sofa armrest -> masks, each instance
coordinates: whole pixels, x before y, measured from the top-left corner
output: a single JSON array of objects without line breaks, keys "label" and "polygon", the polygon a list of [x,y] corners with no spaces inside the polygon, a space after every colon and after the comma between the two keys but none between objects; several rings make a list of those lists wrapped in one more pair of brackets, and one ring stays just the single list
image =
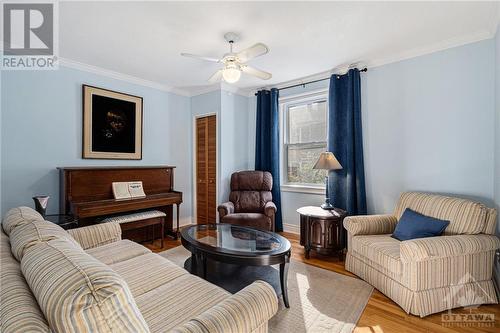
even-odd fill
[{"label": "sofa armrest", "polygon": [[476,235],[463,235],[443,236],[415,239],[401,242],[400,248],[401,258],[403,262],[413,262],[440,258],[469,255],[484,252],[493,252],[500,247],[500,241],[498,237],[493,235],[478,234]]},{"label": "sofa armrest", "polygon": [[350,216],[345,218],[343,223],[345,228],[351,236],[360,235],[366,235],[387,234],[393,232],[397,223],[397,218],[393,215],[361,215],[359,216]]},{"label": "sofa armrest", "polygon": [[221,220],[224,216],[235,213],[234,212],[234,204],[231,202],[226,202],[221,204],[217,207],[219,213],[219,217]]},{"label": "sofa armrest", "polygon": [[264,209],[265,215],[272,218],[273,217],[275,216],[277,209],[276,205],[271,201],[269,201],[265,204]]},{"label": "sofa armrest", "polygon": [[278,311],[278,302],[276,294],[272,286],[265,282],[261,281],[256,281],[235,294],[229,297],[213,307],[182,325],[174,329],[173,332],[180,333],[184,333],[188,332],[192,333],[205,332],[215,333],[238,332],[252,332],[266,323]]},{"label": "sofa armrest", "polygon": [[67,230],[70,235],[79,243],[84,250],[100,246],[117,241],[121,240],[121,228],[119,223],[115,222],[108,222],[89,226],[80,228],[72,229]]}]

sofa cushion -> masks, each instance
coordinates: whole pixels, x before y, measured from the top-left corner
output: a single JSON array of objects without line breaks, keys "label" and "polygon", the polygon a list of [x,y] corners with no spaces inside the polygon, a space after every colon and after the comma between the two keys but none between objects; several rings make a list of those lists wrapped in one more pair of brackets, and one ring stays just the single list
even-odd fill
[{"label": "sofa cushion", "polygon": [[147,292],[171,281],[183,275],[189,274],[187,271],[173,263],[167,259],[157,254],[149,253],[132,258],[128,260],[113,264],[110,267],[121,276],[123,277],[130,289],[134,297],[139,296]]},{"label": "sofa cushion", "polygon": [[56,332],[149,332],[148,327],[136,305],[133,297],[126,284],[120,276],[110,268],[75,246],[67,240],[55,239],[47,242],[40,242],[28,248],[21,261],[21,269],[37,301],[52,329]]},{"label": "sofa cushion", "polygon": [[228,292],[194,275],[189,274],[178,277],[170,282],[148,292],[140,296],[136,297],[137,304],[150,328],[151,332],[168,332],[175,327],[195,317],[230,296]]},{"label": "sofa cushion", "polygon": [[401,217],[392,235],[392,237],[401,241],[409,240],[413,239],[431,237],[440,236],[448,225],[450,222],[426,216],[407,208]]},{"label": "sofa cushion", "polygon": [[486,207],[480,203],[469,200],[426,193],[412,192],[402,193],[394,214],[399,220],[406,208],[409,208],[421,214],[443,220],[447,220],[451,222],[442,234],[446,235],[467,234],[479,234],[487,227],[486,218],[488,211]]},{"label": "sofa cushion", "polygon": [[101,246],[85,250],[86,252],[103,263],[108,265],[120,262],[139,256],[146,254],[151,253],[151,251],[145,247],[132,241],[128,240],[121,240]]},{"label": "sofa cushion", "polygon": [[0,284],[1,288],[0,299],[0,305],[1,331],[4,333],[29,332],[50,332],[48,324],[33,295],[21,271],[19,262],[12,256],[11,249],[8,237],[0,230]]},{"label": "sofa cushion", "polygon": [[10,235],[11,231],[18,226],[26,223],[31,220],[43,220],[43,216],[31,208],[27,207],[16,207],[18,208],[13,208],[9,210],[2,221],[2,227],[6,235]]},{"label": "sofa cushion", "polygon": [[263,230],[272,230],[272,223],[270,218],[264,214],[258,213],[233,213],[235,214],[230,214],[223,217],[221,223],[227,223],[235,225],[248,226]]},{"label": "sofa cushion", "polygon": [[360,235],[352,237],[352,250],[357,257],[365,260],[368,259],[375,268],[379,268],[385,271],[392,273],[393,277],[399,276],[402,272],[402,264],[400,258],[400,246],[401,242],[396,239],[392,238],[390,234],[384,234],[382,235]]},{"label": "sofa cushion", "polygon": [[12,230],[10,237],[12,252],[15,258],[20,261],[26,249],[34,245],[39,242],[44,242],[55,239],[65,239],[76,247],[81,249],[80,245],[63,229],[59,226],[50,222],[42,220],[30,220]]}]

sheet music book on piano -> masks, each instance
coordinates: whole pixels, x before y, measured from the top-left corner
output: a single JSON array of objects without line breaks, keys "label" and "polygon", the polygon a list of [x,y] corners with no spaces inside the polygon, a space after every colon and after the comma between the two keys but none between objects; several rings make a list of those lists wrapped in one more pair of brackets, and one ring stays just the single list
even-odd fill
[{"label": "sheet music book on piano", "polygon": [[112,184],[113,192],[115,199],[126,199],[139,198],[146,197],[143,187],[142,181],[133,181],[129,182],[113,182]]}]

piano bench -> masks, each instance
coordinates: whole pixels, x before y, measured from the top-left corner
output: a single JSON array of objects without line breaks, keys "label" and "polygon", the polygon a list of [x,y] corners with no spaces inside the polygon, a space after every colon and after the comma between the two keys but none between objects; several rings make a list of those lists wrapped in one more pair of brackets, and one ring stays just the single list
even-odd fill
[{"label": "piano bench", "polygon": [[[149,226],[160,224],[161,228],[161,236],[160,240],[162,249],[164,244],[163,241],[164,235],[165,219],[166,215],[164,212],[157,210],[150,210],[148,211],[143,211],[124,215],[109,217],[102,220],[101,223],[114,222],[119,223],[121,227],[122,232],[125,231],[138,229],[143,228]],[[153,241],[154,239],[154,227],[153,229]]]}]

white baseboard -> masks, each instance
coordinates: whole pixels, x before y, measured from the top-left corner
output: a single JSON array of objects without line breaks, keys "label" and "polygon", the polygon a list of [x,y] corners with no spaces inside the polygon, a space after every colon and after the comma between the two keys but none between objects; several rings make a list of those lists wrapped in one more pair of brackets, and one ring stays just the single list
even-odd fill
[{"label": "white baseboard", "polygon": [[284,232],[292,233],[296,234],[300,234],[300,227],[299,225],[283,223],[283,228]]},{"label": "white baseboard", "polygon": [[[189,225],[190,225],[194,224],[191,217],[183,217],[185,218],[180,218],[179,222],[179,226],[182,227]],[[175,224],[175,219],[174,221],[174,226]]]}]

